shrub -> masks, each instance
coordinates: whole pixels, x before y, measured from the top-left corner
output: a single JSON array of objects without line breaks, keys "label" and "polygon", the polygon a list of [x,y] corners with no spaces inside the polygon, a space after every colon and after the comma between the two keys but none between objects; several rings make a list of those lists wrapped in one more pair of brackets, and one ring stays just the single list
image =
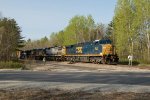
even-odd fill
[{"label": "shrub", "polygon": [[[129,61],[125,59],[120,59],[119,62],[119,64],[124,65],[128,65]],[[141,64],[137,61],[133,60],[132,63],[134,65],[138,65]]]},{"label": "shrub", "polygon": [[24,69],[25,67],[25,65],[21,63],[9,61],[7,62],[2,62],[1,60],[0,65],[0,69],[4,69],[7,68],[5,69],[10,68],[10,69],[19,68]]}]

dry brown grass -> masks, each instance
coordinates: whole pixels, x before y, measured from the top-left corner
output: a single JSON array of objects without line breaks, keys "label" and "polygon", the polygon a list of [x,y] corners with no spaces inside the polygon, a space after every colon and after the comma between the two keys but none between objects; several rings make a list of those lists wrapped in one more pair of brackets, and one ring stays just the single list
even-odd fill
[{"label": "dry brown grass", "polygon": [[150,98],[150,93],[109,93],[105,94],[100,92],[90,93],[78,91],[79,92],[74,92],[58,90],[50,90],[34,89],[19,89],[15,90],[11,89],[12,90],[0,90],[0,100],[19,100],[17,99],[26,100],[149,100]]}]

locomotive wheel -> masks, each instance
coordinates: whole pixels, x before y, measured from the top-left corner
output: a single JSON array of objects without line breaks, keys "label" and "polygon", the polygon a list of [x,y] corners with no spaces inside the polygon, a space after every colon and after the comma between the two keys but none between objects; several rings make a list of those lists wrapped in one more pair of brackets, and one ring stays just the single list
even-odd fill
[{"label": "locomotive wheel", "polygon": [[104,58],[102,61],[102,64],[106,64],[106,60]]},{"label": "locomotive wheel", "polygon": [[107,60],[107,64],[109,64],[110,66],[111,62],[110,60],[111,59]]},{"label": "locomotive wheel", "polygon": [[95,63],[95,60],[93,58],[92,63]]}]

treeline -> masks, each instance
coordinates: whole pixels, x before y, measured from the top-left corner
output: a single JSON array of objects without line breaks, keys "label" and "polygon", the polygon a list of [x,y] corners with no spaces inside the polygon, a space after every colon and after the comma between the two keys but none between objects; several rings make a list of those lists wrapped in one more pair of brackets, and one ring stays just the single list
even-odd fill
[{"label": "treeline", "polygon": [[28,39],[27,42],[26,40],[24,44],[26,45],[20,50],[28,50],[42,48],[51,47],[52,46],[50,40],[50,39],[45,36],[46,37],[39,39],[41,40],[34,40]]},{"label": "treeline", "polygon": [[21,30],[20,28],[14,19],[4,18],[0,18],[0,61],[9,61],[15,58],[16,58],[17,54],[16,56],[16,50],[22,47],[23,47],[23,42],[20,32],[21,34]]},{"label": "treeline", "polygon": [[108,34],[110,29],[106,27],[107,26],[101,23],[97,24],[94,21],[94,20],[91,15],[87,15],[89,16],[74,16],[69,22],[69,23],[65,29],[61,31],[52,33],[49,38],[45,37],[40,40],[31,41],[30,39],[26,41],[26,46],[24,47],[25,51],[26,49],[41,48],[53,46],[61,46],[74,44],[84,42],[90,41],[97,40],[104,38],[108,38],[109,36]]},{"label": "treeline", "polygon": [[117,7],[116,5],[115,15],[113,21],[113,32],[115,45],[117,49],[117,53],[119,54],[120,58],[125,59],[127,58],[127,55],[132,54],[133,54],[135,60],[140,61],[138,62],[150,63],[150,0],[118,0]]}]

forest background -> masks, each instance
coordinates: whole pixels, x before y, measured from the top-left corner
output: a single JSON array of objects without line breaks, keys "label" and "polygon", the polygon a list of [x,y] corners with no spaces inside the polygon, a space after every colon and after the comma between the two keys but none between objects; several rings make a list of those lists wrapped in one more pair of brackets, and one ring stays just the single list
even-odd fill
[{"label": "forest background", "polygon": [[43,48],[55,46],[61,46],[74,44],[84,42],[97,40],[102,39],[108,39],[112,40],[113,45],[116,47],[116,51],[119,56],[120,60],[126,60],[129,54],[133,54],[134,58],[134,60],[139,62],[140,63],[150,63],[150,10],[150,0],[118,0],[115,10],[115,14],[112,21],[107,25],[106,25],[102,23],[95,23],[94,18],[93,20],[92,15],[83,16],[81,15],[77,15],[71,18],[68,24],[64,29],[59,31],[60,32],[55,32],[51,33],[50,37],[46,37],[42,38],[39,40],[34,40],[28,39],[27,41],[21,40],[23,39],[20,34],[21,30],[17,23],[14,19],[4,18],[0,17],[0,55],[0,60],[11,60],[14,56],[15,58],[15,51],[18,49],[26,50],[36,48]]}]

